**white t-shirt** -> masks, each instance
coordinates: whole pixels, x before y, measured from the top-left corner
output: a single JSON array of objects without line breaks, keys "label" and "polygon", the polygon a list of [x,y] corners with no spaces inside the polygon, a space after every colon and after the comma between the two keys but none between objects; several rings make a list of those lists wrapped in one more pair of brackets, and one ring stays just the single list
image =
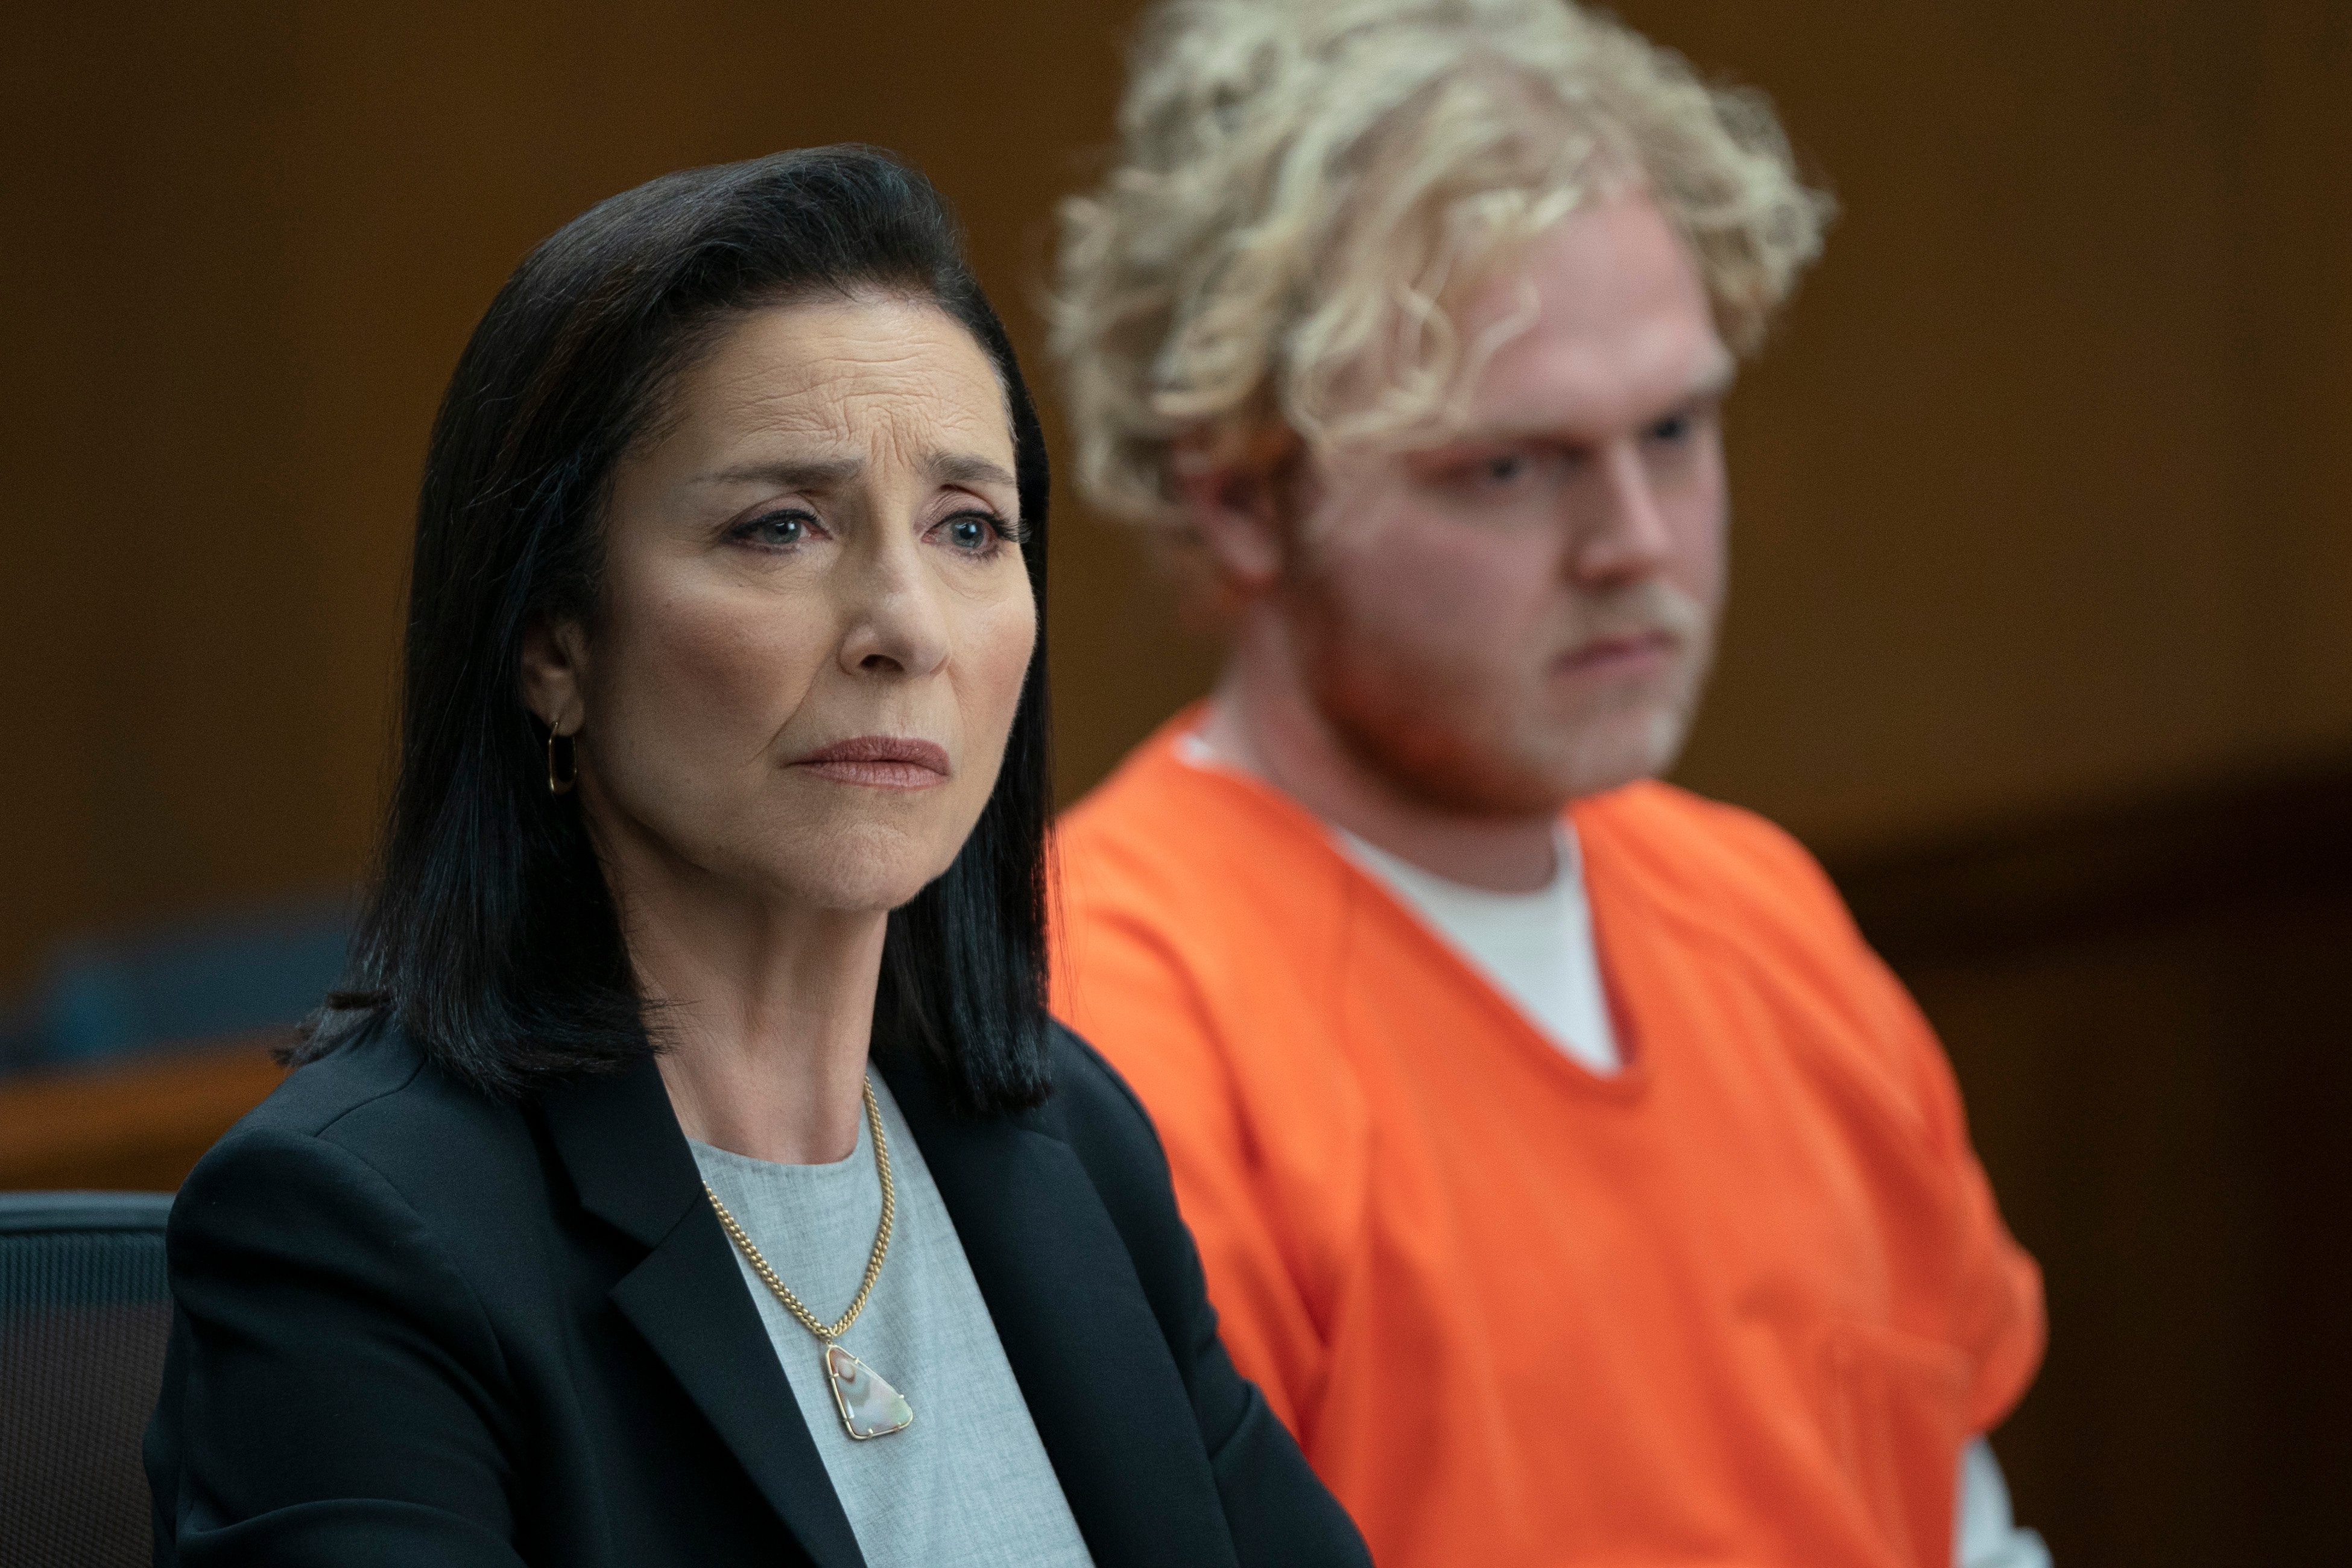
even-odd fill
[{"label": "white t-shirt", "polygon": [[[915,1414],[911,1426],[865,1441],[849,1437],[826,1383],[822,1343],[792,1316],[738,1252],[738,1266],[769,1332],[799,1410],[779,1410],[778,1419],[804,1421],[868,1565],[878,1568],[1089,1568],[1091,1561],[1009,1364],[944,1203],[886,1084],[873,1082],[887,1136],[898,1205],[891,1244],[868,1303],[840,1343],[905,1394]],[[861,1114],[857,1146],[844,1162],[801,1166],[765,1162],[688,1141],[699,1170],[779,1276],[813,1311],[830,1321],[848,1307],[862,1279],[880,1214],[881,1193],[869,1131]]]},{"label": "white t-shirt", "polygon": [[1598,1075],[1614,1075],[1623,1065],[1601,981],[1591,913],[1574,832],[1563,823],[1556,834],[1556,869],[1550,884],[1529,894],[1499,893],[1448,880],[1341,830],[1334,830],[1344,852],[1372,874],[1506,996],[1559,1050]]}]

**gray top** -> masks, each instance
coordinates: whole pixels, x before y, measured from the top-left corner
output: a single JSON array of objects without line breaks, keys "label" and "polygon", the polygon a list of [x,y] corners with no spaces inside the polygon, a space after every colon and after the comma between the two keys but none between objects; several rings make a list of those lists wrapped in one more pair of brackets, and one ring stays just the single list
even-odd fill
[{"label": "gray top", "polygon": [[[827,1384],[821,1342],[793,1317],[738,1253],[740,1271],[761,1312],[800,1410],[870,1568],[1073,1568],[1092,1563],[1019,1390],[939,1191],[884,1081],[873,1079],[887,1138],[898,1209],[887,1261],[865,1310],[839,1343],[906,1396],[915,1418],[904,1431],[860,1441],[848,1436]],[[848,1307],[863,1278],[882,1203],[869,1133],[861,1114],[856,1149],[838,1164],[794,1165],[768,1163],[690,1142],[697,1165],[777,1274],[814,1316],[829,1323]]]}]

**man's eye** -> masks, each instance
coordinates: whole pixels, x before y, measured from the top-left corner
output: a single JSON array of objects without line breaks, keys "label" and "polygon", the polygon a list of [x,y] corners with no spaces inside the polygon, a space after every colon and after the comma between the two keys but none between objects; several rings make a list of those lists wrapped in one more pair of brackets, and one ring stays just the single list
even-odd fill
[{"label": "man's eye", "polygon": [[1687,414],[1678,414],[1660,420],[1651,427],[1650,436],[1653,440],[1668,444],[1679,443],[1687,437],[1693,427],[1693,419]]},{"label": "man's eye", "polygon": [[1479,467],[1478,477],[1487,484],[1504,485],[1515,482],[1525,475],[1530,466],[1524,454],[1507,454],[1486,459]]}]

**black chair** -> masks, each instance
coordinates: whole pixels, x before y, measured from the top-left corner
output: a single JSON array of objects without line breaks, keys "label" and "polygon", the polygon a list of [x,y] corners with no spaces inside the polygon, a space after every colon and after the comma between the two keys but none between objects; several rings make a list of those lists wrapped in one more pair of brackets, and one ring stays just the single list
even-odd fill
[{"label": "black chair", "polygon": [[141,1460],[141,1438],[158,1395],[171,1314],[163,1242],[170,1194],[47,1192],[0,1194],[0,1564],[9,1568],[145,1568],[152,1560],[151,1500]]}]

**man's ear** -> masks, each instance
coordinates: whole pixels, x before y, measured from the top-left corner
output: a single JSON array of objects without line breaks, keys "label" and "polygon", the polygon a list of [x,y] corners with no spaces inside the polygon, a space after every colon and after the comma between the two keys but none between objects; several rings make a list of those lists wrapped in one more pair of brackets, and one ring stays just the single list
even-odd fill
[{"label": "man's ear", "polygon": [[1176,455],[1176,477],[1187,520],[1222,582],[1244,597],[1252,597],[1271,586],[1281,575],[1288,547],[1293,501],[1292,467],[1297,456],[1294,443],[1287,438],[1279,445],[1257,442],[1249,449],[1212,452],[1203,446],[1179,449]]},{"label": "man's ear", "polygon": [[525,628],[520,658],[522,695],[529,709],[556,734],[576,734],[586,720],[583,689],[584,643],[576,622],[534,615]]}]

